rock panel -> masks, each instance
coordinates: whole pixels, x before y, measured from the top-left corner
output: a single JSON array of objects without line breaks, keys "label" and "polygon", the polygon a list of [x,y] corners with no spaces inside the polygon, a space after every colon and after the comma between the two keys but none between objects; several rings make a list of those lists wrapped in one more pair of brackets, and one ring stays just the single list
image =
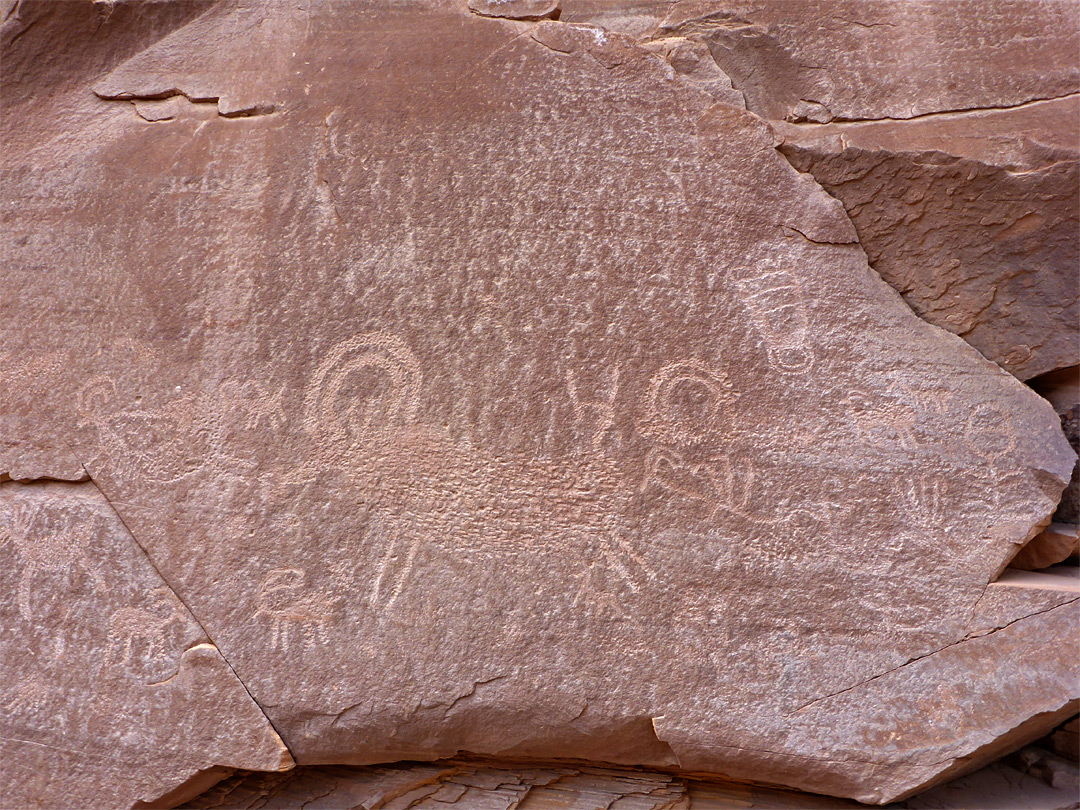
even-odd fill
[{"label": "rock panel", "polygon": [[0,788],[5,806],[24,808],[131,808],[170,793],[174,804],[192,796],[236,768],[270,770],[290,768],[292,761],[282,742],[197,622],[159,575],[95,486],[58,483],[23,485],[9,482],[0,486],[0,546],[4,559],[1,610],[6,631],[1,653],[8,675],[1,689],[4,710],[0,738],[4,767]]},{"label": "rock panel", "polygon": [[654,49],[703,50],[750,110],[774,122],[785,141],[783,151],[800,170],[808,171],[847,207],[872,265],[928,321],[962,336],[987,357],[1024,380],[1079,362],[1080,236],[1076,128],[1080,102],[1076,54],[1080,45],[1080,24],[1070,3],[1057,2],[802,2],[683,2],[637,5],[615,0],[570,0],[562,18],[631,33]]},{"label": "rock panel", "polygon": [[768,119],[826,123],[835,120],[907,119],[934,113],[1010,107],[1080,93],[1080,68],[1076,60],[1080,36],[1074,5],[1066,0],[956,0],[944,4],[933,0],[869,0],[855,4],[841,0],[678,0],[668,3],[633,3],[622,0],[566,0],[561,20],[595,24],[643,38],[688,36],[707,43],[717,63],[746,97],[748,109]]},{"label": "rock panel", "polygon": [[[884,802],[989,755],[987,746],[1034,718],[1055,714],[1074,696],[1074,675],[1044,634],[1065,632],[1064,605],[969,640],[970,620],[989,583],[1053,512],[1074,460],[1051,406],[957,339],[921,321],[868,266],[844,207],[778,154],[775,133],[755,115],[702,91],[701,83],[631,39],[593,26],[490,18],[446,4],[240,2],[215,8],[99,79],[91,119],[73,121],[63,150],[24,138],[5,165],[2,285],[21,294],[0,299],[0,432],[5,440],[70,448],[229,661],[302,764],[360,764],[474,754],[572,758],[696,769]],[[956,708],[952,731],[925,724],[930,705],[911,695],[910,681]],[[137,105],[174,98],[165,116]]]},{"label": "rock panel", "polygon": [[987,357],[1023,380],[1077,364],[1080,358],[1080,151],[1067,138],[1080,114],[1080,96],[1003,111],[923,117],[916,121],[818,125],[776,125],[785,141],[781,149],[797,169],[809,172],[846,206],[871,263],[921,317],[964,338]]}]

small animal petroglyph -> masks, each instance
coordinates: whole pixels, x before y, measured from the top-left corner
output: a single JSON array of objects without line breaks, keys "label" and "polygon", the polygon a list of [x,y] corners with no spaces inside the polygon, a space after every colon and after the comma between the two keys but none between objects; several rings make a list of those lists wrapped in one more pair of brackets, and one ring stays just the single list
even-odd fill
[{"label": "small animal petroglyph", "polygon": [[[35,576],[40,573],[66,574],[72,571],[81,571],[90,577],[96,589],[100,591],[105,589],[104,579],[94,563],[89,549],[94,537],[92,521],[79,518],[56,530],[41,513],[41,507],[21,507],[14,508],[6,526],[0,523],[0,542],[11,542],[24,565],[20,573],[17,588],[17,603],[21,617],[28,622],[33,620],[32,600]],[[71,521],[66,512],[63,519]]]},{"label": "small animal petroglyph", "polygon": [[888,391],[875,396],[859,391],[853,391],[841,400],[861,442],[866,445],[886,450],[901,449],[908,452],[916,451],[918,445],[913,430],[918,422],[918,414],[914,408]]},{"label": "small animal petroglyph", "polygon": [[975,408],[968,417],[965,427],[964,436],[965,443],[971,452],[988,464],[994,464],[1007,456],[1015,450],[1017,441],[1011,415],[1001,406],[995,403],[986,403]]},{"label": "small animal petroglyph", "polygon": [[614,425],[615,417],[615,402],[619,389],[620,368],[616,367],[609,374],[610,381],[606,395],[602,400],[587,400],[580,397],[576,373],[570,368],[566,373],[567,387],[570,398],[576,424],[585,427],[592,425],[590,436],[591,447],[594,452],[600,452],[605,435]]},{"label": "small animal petroglyph", "polygon": [[690,462],[678,451],[670,448],[654,447],[646,454],[645,465],[646,470],[640,490],[645,493],[654,485],[704,505],[710,517],[715,518],[725,512],[758,522],[762,517],[750,513],[750,504],[757,475],[754,465],[749,462],[735,463],[728,454],[715,454],[705,461]]},{"label": "small animal petroglyph", "polygon": [[415,423],[419,410],[422,375],[419,361],[399,336],[385,333],[368,333],[355,336],[337,344],[319,364],[306,389],[304,404],[305,427],[312,436],[328,439],[340,450],[348,450],[369,441],[381,430],[406,426]]},{"label": "small animal petroglyph", "polygon": [[727,409],[737,399],[727,375],[700,362],[692,360],[667,365],[655,374],[650,383],[639,431],[654,442],[679,447],[689,447],[701,444],[721,434]]},{"label": "small animal petroglyph", "polygon": [[109,621],[109,647],[110,657],[118,658],[124,665],[131,665],[140,660],[154,661],[165,654],[171,626],[175,623],[182,627],[187,621],[187,612],[180,601],[166,588],[157,588],[152,594],[151,609],[136,607],[123,607],[114,612]]},{"label": "small animal petroglyph", "polygon": [[768,359],[773,368],[782,373],[803,373],[811,367],[814,359],[812,348],[807,342],[809,321],[803,288],[796,277],[785,268],[771,268],[756,270],[744,266],[734,268],[732,276],[751,315],[752,321],[764,340]]},{"label": "small animal petroglyph", "polygon": [[298,631],[305,644],[316,642],[328,643],[326,627],[333,619],[333,604],[321,593],[307,591],[305,574],[302,570],[293,568],[278,568],[270,571],[263,577],[258,587],[256,618],[269,620],[271,628],[271,646],[275,649],[288,649],[294,636],[293,629]]}]

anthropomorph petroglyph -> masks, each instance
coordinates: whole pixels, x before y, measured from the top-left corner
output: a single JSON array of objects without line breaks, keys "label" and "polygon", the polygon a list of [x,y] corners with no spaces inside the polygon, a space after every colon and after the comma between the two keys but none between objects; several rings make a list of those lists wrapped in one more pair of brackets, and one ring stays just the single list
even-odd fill
[{"label": "anthropomorph petroglyph", "polygon": [[380,431],[406,426],[415,422],[418,414],[422,375],[419,361],[400,337],[386,333],[367,333],[352,337],[336,345],[318,365],[306,389],[304,404],[304,423],[310,435],[331,442],[339,452],[346,452],[362,445]]},{"label": "anthropomorph petroglyph", "polygon": [[570,399],[576,426],[588,432],[591,450],[595,452],[602,452],[602,447],[605,436],[615,423],[615,400],[619,391],[620,368],[616,367],[609,372],[609,384],[601,399],[588,399],[580,395],[577,374],[573,369],[568,369],[566,373],[567,388]]},{"label": "anthropomorph petroglyph", "polygon": [[644,460],[645,471],[638,491],[646,494],[654,485],[703,506],[705,514],[713,518],[723,510],[745,515],[752,494],[756,473],[752,463],[739,464],[733,461],[722,442],[738,396],[724,372],[693,359],[663,366],[651,379],[638,425],[638,431],[652,442]]},{"label": "anthropomorph petroglyph", "polygon": [[661,444],[684,448],[697,446],[715,439],[722,435],[730,408],[738,397],[725,373],[694,360],[671,363],[659,370],[651,379],[644,408],[644,415],[639,424],[640,433]]}]

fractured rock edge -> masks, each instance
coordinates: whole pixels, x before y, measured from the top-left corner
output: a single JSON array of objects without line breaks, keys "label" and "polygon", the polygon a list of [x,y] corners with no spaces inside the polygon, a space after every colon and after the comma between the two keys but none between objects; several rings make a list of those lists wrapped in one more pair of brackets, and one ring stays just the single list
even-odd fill
[{"label": "fractured rock edge", "polygon": [[[242,688],[246,705],[257,713],[264,737],[261,749],[242,752],[238,757],[187,771],[177,780],[162,785],[160,794],[142,796],[135,801],[132,808],[156,808],[173,807],[201,793],[238,770],[285,771],[295,767],[294,758],[261,706],[254,698],[183,598],[165,578],[102,490],[78,462],[85,475],[77,479],[59,477],[70,474],[69,464],[64,463],[58,468],[50,467],[38,457],[34,469],[40,474],[34,478],[13,478],[9,473],[0,479],[0,495],[10,487],[63,485],[92,490],[107,505],[134,545],[133,550],[154,573],[159,581],[183,607],[198,627],[203,638],[182,651],[175,672],[161,680],[149,682],[149,686],[158,687],[175,680],[193,677],[195,671],[224,668],[218,675]],[[112,777],[117,784],[126,784],[125,765],[115,766],[107,754],[100,759],[106,770],[114,770]],[[52,749],[56,747],[44,743],[12,737],[1,737],[3,747],[26,745]],[[233,724],[245,722],[238,714],[216,718],[224,729],[232,728]],[[167,768],[153,768],[149,762],[143,762],[147,773],[161,776]],[[4,468],[25,477],[25,469],[13,464],[3,464]],[[79,762],[88,752],[70,750],[63,755],[74,755]],[[220,683],[218,694],[227,698],[228,687]],[[175,759],[169,758],[168,763],[175,763]]]},{"label": "fractured rock edge", "polygon": [[[25,475],[25,473],[20,473],[23,475]],[[104,497],[104,493],[103,491],[103,495]],[[959,644],[959,643],[960,642],[956,643]],[[15,476],[10,476],[13,477]],[[935,653],[930,653],[933,654]],[[944,647],[943,649],[945,649]],[[136,542],[137,542],[137,541],[136,540]],[[167,584],[167,583],[166,582],[166,584]],[[261,707],[260,706],[260,708],[261,708]]]},{"label": "fractured rock edge", "polygon": [[[762,79],[760,71],[730,70],[754,65],[752,53],[731,54],[727,61],[707,45],[722,29],[751,30],[778,49],[773,58],[792,57],[786,44],[772,41],[763,24],[747,22],[757,18],[761,3],[741,10],[719,9],[689,0],[665,8],[654,5],[635,7],[584,1],[571,5],[565,19],[601,25],[634,36],[648,48],[663,48],[664,42],[693,42],[702,58],[747,100],[746,107],[771,125],[782,138],[781,153],[800,171],[812,172],[828,192],[843,202],[859,231],[872,266],[888,283],[903,291],[907,303],[924,320],[961,336],[991,360],[1022,380],[1077,363],[1076,299],[1067,281],[1045,289],[1021,284],[1042,262],[1051,276],[1077,264],[1076,242],[1068,236],[1077,225],[1058,222],[1062,211],[1076,206],[1062,197],[1077,181],[1040,174],[1076,171],[1076,144],[1053,126],[1032,136],[999,124],[1029,115],[1044,119],[1048,110],[1070,108],[1063,120],[1068,132],[1080,95],[1073,80],[1052,91],[1013,94],[1002,104],[976,103],[943,107],[909,115],[834,116],[818,102],[799,102],[804,115],[787,116],[769,106],[770,87],[784,85],[781,76]],[[850,171],[852,161],[866,162],[876,147],[864,146],[846,161],[832,159],[839,150],[820,145],[828,137],[842,142],[860,132],[885,134],[892,130],[892,145],[878,146],[880,170],[902,173],[892,179],[894,197],[925,194],[926,179],[905,185],[903,171],[908,162],[919,166],[934,149],[954,163],[957,176],[976,171],[959,188],[980,199],[989,186],[988,200],[972,214],[947,212],[956,219],[953,230],[973,243],[952,255],[935,255],[933,233],[928,248],[918,247],[925,236],[916,220],[908,240],[917,256],[895,255],[894,229],[907,229],[908,222],[890,223],[891,210],[879,211],[829,176]],[[1029,150],[1062,151],[1058,165],[1020,166],[1016,173],[1041,175],[1020,180],[1024,187],[1015,191],[995,179],[998,172],[1012,169],[1007,153]],[[950,141],[932,138],[924,148],[904,142],[909,135],[964,122],[977,122],[974,133],[954,132]],[[1031,237],[1050,244],[1024,264],[1016,264],[1017,241],[1030,229]],[[970,279],[971,269],[989,260],[991,273]],[[1033,202],[1030,211],[1011,198],[1022,195]],[[1053,197],[1049,211],[1041,210],[1038,200]],[[922,205],[938,205],[932,193]],[[826,114],[819,121],[814,111],[817,107]],[[954,302],[955,289],[964,291]],[[946,296],[936,294],[944,284]],[[865,207],[862,219],[855,213]]]},{"label": "fractured rock edge", "polygon": [[[852,801],[743,783],[726,782],[660,770],[647,771],[593,766],[583,763],[475,758],[462,756],[430,765],[404,762],[385,766],[303,766],[287,774],[239,773],[184,806],[193,810],[219,810],[274,805],[284,799],[291,806],[359,806],[392,810],[498,807],[502,810],[527,807],[612,808],[629,805],[640,810],[726,810],[735,807],[801,808],[827,810],[864,807]],[[1068,785],[1070,773],[1074,779],[1078,769],[1061,760],[1057,774],[1034,774],[1022,762],[998,761],[973,775],[929,791],[915,800],[889,806],[895,810],[903,808],[945,808],[957,810],[993,796],[998,807],[1005,801],[1030,810],[1054,810],[1073,805],[1074,791]],[[1041,749],[1027,748],[1022,755],[1035,763],[1055,757]]]},{"label": "fractured rock edge", "polygon": [[[874,268],[897,289],[920,318],[962,337],[984,355],[1023,381],[1077,364],[1075,314],[1079,299],[1069,281],[1076,263],[1075,179],[1078,154],[1074,147],[1054,142],[1054,127],[1074,118],[1079,107],[1075,94],[1060,102],[1034,102],[1023,109],[936,116],[897,123],[797,125],[771,122],[783,142],[778,149],[798,171],[808,172],[846,207]],[[958,239],[944,242],[933,223],[950,226]],[[968,139],[952,131],[971,123]],[[1042,284],[1023,283],[1041,273]],[[882,200],[881,187],[892,193]]]},{"label": "fractured rock edge", "polygon": [[[864,803],[883,804],[916,794],[952,777],[960,776],[1042,736],[1075,713],[1080,694],[1075,657],[1066,649],[1057,663],[1058,674],[1045,677],[1063,677],[1071,686],[1068,696],[1045,698],[1029,717],[1027,711],[1000,718],[996,728],[983,727],[968,737],[982,743],[967,750],[956,750],[955,740],[930,749],[915,749],[906,755],[908,762],[894,760],[886,770],[881,760],[851,758],[837,760],[723,743],[708,747],[675,738],[658,717],[657,731],[675,750],[684,771],[730,776],[719,762],[741,756],[756,763],[763,783],[789,786],[793,774],[812,764],[819,773],[803,789],[824,793],[826,785]],[[1080,601],[1071,593],[1068,602],[1009,622],[1002,627],[955,643],[875,677],[865,683],[816,701],[818,719],[801,720],[801,711],[788,717],[793,736],[798,737],[799,728],[812,729],[818,724],[844,724],[852,714],[877,716],[882,734],[889,734],[903,742],[904,718],[893,718],[888,702],[889,682],[923,681],[928,691],[921,694],[935,706],[963,717],[966,705],[989,700],[1004,708],[1011,704],[1008,697],[988,683],[1001,664],[1036,655],[1046,631],[1067,631],[1075,621]],[[969,673],[968,683],[948,679],[947,673],[933,681],[933,668],[947,670],[952,664]],[[1011,691],[1019,696],[1027,686],[1021,672],[1011,682]],[[1032,623],[1060,625],[1056,628],[1032,627]],[[923,720],[920,715],[906,718],[912,725]],[[999,643],[1005,648],[996,654],[992,648]],[[940,755],[952,747],[949,756]]]}]

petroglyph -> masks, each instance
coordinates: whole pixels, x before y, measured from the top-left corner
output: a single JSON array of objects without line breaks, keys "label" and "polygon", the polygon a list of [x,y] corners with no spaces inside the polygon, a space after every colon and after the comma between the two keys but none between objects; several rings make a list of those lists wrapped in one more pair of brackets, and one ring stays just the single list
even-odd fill
[{"label": "petroglyph", "polygon": [[218,388],[215,395],[222,410],[238,419],[241,426],[246,430],[263,430],[273,434],[284,428],[288,422],[283,403],[284,390],[280,389],[272,393],[256,379],[237,380],[227,380]]},{"label": "petroglyph", "polygon": [[419,411],[422,376],[419,361],[399,336],[385,333],[367,333],[352,337],[336,345],[318,365],[306,389],[304,404],[304,425],[311,435],[332,443],[337,453],[345,453],[373,440],[380,431],[402,427],[415,423]]},{"label": "petroglyph", "polygon": [[57,526],[39,506],[12,506],[0,525],[0,543],[12,543],[23,565],[17,585],[17,600],[20,616],[28,622],[34,620],[33,601],[35,590],[42,590],[49,594],[54,593],[54,584],[41,574],[70,574],[80,572],[88,576],[96,589],[104,590],[105,582],[89,550],[94,537],[92,521],[88,518]]},{"label": "petroglyph", "polygon": [[804,373],[810,369],[814,360],[814,352],[808,340],[809,323],[805,292],[795,275],[787,269],[767,265],[763,270],[742,266],[734,268],[732,276],[756,328],[764,341],[769,362],[776,371],[788,374]]},{"label": "petroglyph", "polygon": [[580,429],[588,432],[591,450],[595,453],[601,453],[605,435],[615,424],[615,401],[619,391],[620,367],[615,367],[608,373],[609,381],[605,395],[600,400],[589,400],[580,396],[576,372],[572,368],[566,371],[567,388],[573,411],[575,423]]},{"label": "petroglyph", "polygon": [[914,430],[918,420],[918,414],[913,407],[885,393],[874,396],[860,391],[851,391],[841,402],[846,411],[846,415],[864,445],[884,450],[913,452],[917,446]]},{"label": "petroglyph", "polygon": [[111,467],[115,475],[124,480],[146,480],[158,485],[169,485],[201,473],[212,463],[243,466],[225,451],[224,431],[215,397],[178,394],[154,408],[141,403],[119,404],[116,382],[108,377],[99,377],[90,381],[80,390],[78,398],[82,415],[79,427],[90,435],[94,457],[116,459]]},{"label": "petroglyph", "polygon": [[722,435],[728,409],[737,399],[727,375],[696,360],[667,364],[651,380],[639,429],[642,434],[660,443],[689,448],[713,440]]},{"label": "petroglyph", "polygon": [[326,627],[334,618],[334,604],[321,593],[309,591],[304,571],[294,568],[279,568],[269,571],[260,582],[256,595],[257,609],[254,617],[270,622],[271,648],[287,650],[298,635],[305,646],[316,643],[329,644]]},{"label": "petroglyph", "polygon": [[[463,2],[221,2],[182,28],[168,23],[211,2],[122,4],[96,35],[95,3],[26,3],[12,65],[31,71],[10,117],[19,142],[3,168],[7,270],[0,296],[0,441],[70,443],[109,505],[92,549],[108,589],[99,596],[88,575],[32,572],[29,627],[16,603],[23,563],[8,546],[5,659],[73,685],[70,736],[78,748],[132,753],[120,778],[20,750],[3,762],[52,777],[45,803],[89,807],[80,782],[93,783],[97,803],[127,808],[219,766],[276,768],[274,758],[247,755],[272,734],[236,679],[248,686],[302,762],[372,762],[477,751],[525,757],[595,757],[836,791],[886,803],[1068,701],[1062,651],[1044,642],[1066,624],[1048,613],[937,655],[947,642],[909,604],[961,625],[1014,540],[1047,514],[1072,460],[1054,413],[959,340],[924,324],[868,266],[843,206],[785,160],[762,116],[714,99],[688,74],[617,29],[659,40],[686,34],[705,62],[743,60],[750,47],[758,80],[791,66],[778,35],[802,42],[814,26],[784,26],[802,4],[739,3],[738,13],[716,15],[694,3],[565,2],[564,23],[481,19]],[[215,119],[149,123],[86,95],[95,81],[140,98],[199,86],[239,107],[273,96],[277,114],[223,124]],[[927,538],[903,493],[922,471],[950,481],[941,494],[957,525],[950,559],[905,539],[896,552],[885,545],[902,530]],[[184,649],[178,675],[148,629],[118,622],[108,662],[110,618],[126,607],[167,615],[147,600],[164,577],[198,614],[221,656],[194,622],[165,629],[165,655]],[[824,39],[849,62],[896,4],[846,4],[842,21],[818,2]],[[966,690],[939,746],[909,698],[945,696],[951,682]],[[84,11],[92,63],[35,59]],[[1016,422],[1015,445],[981,446],[1001,425],[964,424],[979,403],[1000,403]],[[1017,8],[1054,3],[1001,4],[972,38],[1012,41]],[[57,503],[84,496],[15,481],[0,484],[0,497]],[[924,52],[957,28],[919,4],[903,31],[933,30]],[[38,650],[58,647],[58,627],[68,635],[61,663],[40,667]],[[859,745],[888,722],[899,734],[884,746]],[[942,414],[922,396],[933,388],[956,395]],[[789,718],[789,707],[866,682]],[[976,261],[943,296],[961,296]],[[889,635],[898,614],[912,631]],[[840,403],[856,391],[875,403]],[[131,773],[154,778],[130,790]]]},{"label": "petroglyph", "polygon": [[188,621],[188,613],[182,604],[168,588],[158,588],[151,595],[151,608],[125,607],[116,610],[109,619],[109,656],[129,667],[144,661],[153,661],[165,656],[174,624],[181,630]]},{"label": "petroglyph", "polygon": [[947,530],[947,522],[950,512],[950,505],[948,481],[934,475],[922,474],[915,477],[901,494],[916,525],[925,531],[932,532],[936,535]]},{"label": "petroglyph", "polygon": [[374,541],[382,544],[385,548],[367,601],[380,615],[391,610],[406,584],[412,569],[421,541],[420,537],[397,522],[377,521],[374,530],[369,535]]},{"label": "petroglyph", "polygon": [[653,485],[705,506],[705,514],[714,519],[724,512],[746,516],[756,477],[754,464],[734,460],[724,445],[725,434],[739,396],[725,373],[698,361],[690,360],[666,365],[652,377],[642,409],[643,415],[638,424],[638,431],[653,443],[646,452],[639,492],[645,495]]}]

